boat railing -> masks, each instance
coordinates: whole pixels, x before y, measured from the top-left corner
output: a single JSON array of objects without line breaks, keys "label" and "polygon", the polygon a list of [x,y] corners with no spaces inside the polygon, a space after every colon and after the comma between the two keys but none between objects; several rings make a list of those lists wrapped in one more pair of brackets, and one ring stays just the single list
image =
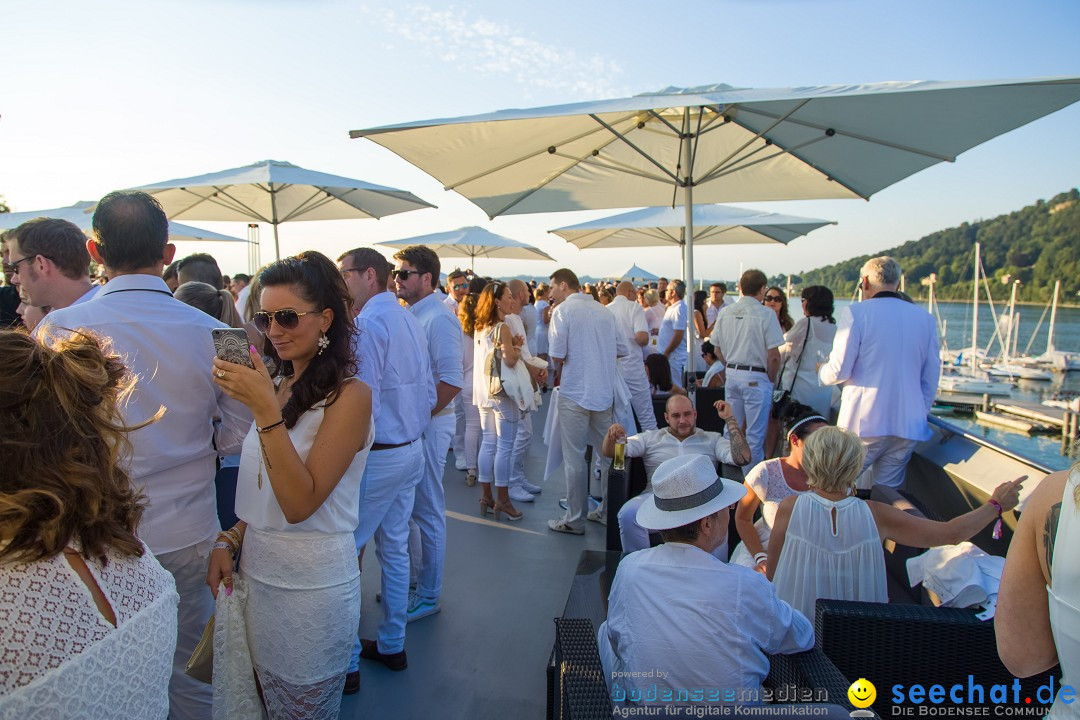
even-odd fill
[{"label": "boat railing", "polygon": [[975,444],[1006,456],[1014,460],[1027,465],[1045,475],[1055,471],[1034,459],[1019,454],[1005,447],[970,432],[933,415],[928,415],[928,421],[931,426],[940,429],[945,436],[945,440],[952,436],[959,436]]}]

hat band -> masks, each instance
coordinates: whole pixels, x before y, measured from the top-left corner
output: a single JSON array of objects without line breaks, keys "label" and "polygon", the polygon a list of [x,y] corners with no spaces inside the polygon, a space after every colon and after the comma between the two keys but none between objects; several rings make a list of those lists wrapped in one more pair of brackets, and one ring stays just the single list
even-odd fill
[{"label": "hat band", "polygon": [[723,488],[723,480],[718,476],[715,483],[702,491],[686,496],[675,498],[662,498],[654,495],[654,503],[659,510],[668,511],[679,511],[692,509],[701,506],[718,496]]}]

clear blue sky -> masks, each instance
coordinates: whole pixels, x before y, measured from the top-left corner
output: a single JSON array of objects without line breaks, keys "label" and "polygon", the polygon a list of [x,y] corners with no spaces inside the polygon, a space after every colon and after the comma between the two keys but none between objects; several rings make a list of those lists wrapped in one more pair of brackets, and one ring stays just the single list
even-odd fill
[{"label": "clear blue sky", "polygon": [[[723,82],[747,88],[924,79],[949,80],[1080,75],[1080,4],[1074,0],[1018,2],[981,1],[769,0],[657,2],[556,0],[534,3],[489,0],[455,5],[304,0],[194,0],[91,3],[57,0],[5,4],[0,59],[0,192],[15,210],[49,208],[98,197],[111,190],[234,167],[269,158],[410,190],[440,207],[379,220],[282,225],[282,252],[314,248],[333,254],[355,245],[478,224],[535,245],[584,274],[608,274],[630,264],[624,251],[579,251],[544,231],[605,213],[509,217],[487,223],[482,212],[425,174],[367,141],[347,139],[347,130],[405,121],[629,95],[658,88]],[[771,203],[769,209],[840,221],[786,247],[700,248],[696,256],[699,275],[734,278],[740,262],[774,273],[803,270],[892,246],[962,221],[995,216],[1080,184],[1080,106],[1073,106],[965,153],[954,165],[938,165],[863,201]],[[658,249],[635,252],[634,261],[660,274],[679,275],[677,253]],[[488,274],[547,273],[552,264],[480,261],[476,269]],[[225,246],[209,245],[227,272],[243,270],[246,255]],[[213,223],[206,228],[243,235],[243,224]]]}]

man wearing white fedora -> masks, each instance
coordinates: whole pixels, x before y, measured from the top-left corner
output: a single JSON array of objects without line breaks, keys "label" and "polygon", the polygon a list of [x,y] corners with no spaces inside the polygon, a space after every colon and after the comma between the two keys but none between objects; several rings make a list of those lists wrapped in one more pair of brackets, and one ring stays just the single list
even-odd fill
[{"label": "man wearing white fedora", "polygon": [[814,644],[813,626],[802,614],[778,598],[769,580],[751,569],[718,561],[711,553],[728,535],[729,509],[747,493],[744,485],[719,477],[709,456],[689,454],[664,461],[653,474],[653,496],[638,509],[637,522],[644,528],[660,531],[664,544],[628,555],[619,565],[609,597],[609,613],[598,634],[599,651],[612,700],[638,702],[679,696],[682,690],[694,696],[699,689],[705,702],[720,702],[724,689],[759,690],[770,669],[766,654],[793,653],[809,650]]}]

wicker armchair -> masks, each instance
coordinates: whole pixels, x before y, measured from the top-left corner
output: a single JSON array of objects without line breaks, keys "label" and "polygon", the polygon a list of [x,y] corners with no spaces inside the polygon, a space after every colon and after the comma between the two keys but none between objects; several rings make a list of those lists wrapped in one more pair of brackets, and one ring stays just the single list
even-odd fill
[{"label": "wicker armchair", "polygon": [[[947,689],[956,684],[962,685],[966,702],[969,675],[984,688],[984,702],[962,705],[993,707],[989,694],[991,685],[1003,684],[1009,687],[1010,706],[1015,679],[998,658],[993,621],[978,620],[974,610],[834,600],[817,600],[815,625],[816,645],[846,678],[867,678],[877,686],[877,699],[872,707],[884,717],[893,714],[893,686],[920,684],[925,688],[938,684]],[[1038,707],[1035,691],[1053,675],[1056,688],[1060,679],[1060,667],[1020,682],[1020,705]],[[947,695],[940,707],[956,707]],[[1023,703],[1026,697],[1032,698],[1030,706]],[[901,703],[908,707],[916,707],[910,703]]]}]

